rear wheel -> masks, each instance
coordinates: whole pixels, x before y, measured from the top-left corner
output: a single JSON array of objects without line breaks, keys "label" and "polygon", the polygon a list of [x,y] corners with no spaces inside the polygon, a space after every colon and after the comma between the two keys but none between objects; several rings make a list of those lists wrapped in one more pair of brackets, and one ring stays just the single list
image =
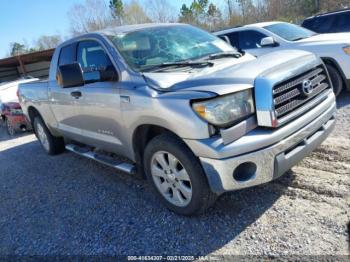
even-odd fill
[{"label": "rear wheel", "polygon": [[9,121],[6,117],[5,120],[5,124],[7,131],[10,136],[14,136],[16,132],[15,129],[11,123],[11,121]]},{"label": "rear wheel", "polygon": [[342,90],[343,88],[343,80],[339,72],[334,66],[327,64],[326,66],[332,82],[333,88],[333,90],[336,96],[338,96]]},{"label": "rear wheel", "polygon": [[41,117],[37,116],[34,120],[34,130],[37,137],[43,147],[48,154],[53,155],[58,154],[64,151],[64,142],[63,138],[53,136],[48,129],[43,121]]},{"label": "rear wheel", "polygon": [[194,215],[202,213],[208,209],[215,201],[217,197],[210,189],[204,172],[198,159],[184,143],[176,137],[170,134],[163,134],[156,137],[150,141],[145,150],[144,159],[145,171],[148,179],[154,187],[156,193],[169,209],[177,213],[184,215]]}]

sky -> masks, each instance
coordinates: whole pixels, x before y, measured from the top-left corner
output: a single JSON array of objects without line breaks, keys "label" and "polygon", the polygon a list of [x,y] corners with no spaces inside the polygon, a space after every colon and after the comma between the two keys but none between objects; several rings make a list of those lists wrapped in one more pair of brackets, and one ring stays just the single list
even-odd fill
[{"label": "sky", "polygon": [[[51,35],[60,34],[64,36],[69,36],[69,19],[67,14],[70,8],[75,4],[84,2],[84,0],[59,0],[55,1],[51,0],[0,0],[0,58],[4,58],[9,52],[11,42],[16,42],[25,43],[30,46],[34,45],[35,40],[42,35]],[[179,10],[183,3],[187,4],[191,3],[191,0],[171,0],[170,3]],[[140,0],[141,3],[147,0]]]}]

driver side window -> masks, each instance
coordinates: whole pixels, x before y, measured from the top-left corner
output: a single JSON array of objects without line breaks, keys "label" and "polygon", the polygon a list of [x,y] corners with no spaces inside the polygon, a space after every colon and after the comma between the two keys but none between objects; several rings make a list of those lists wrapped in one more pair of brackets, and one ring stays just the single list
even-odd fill
[{"label": "driver side window", "polygon": [[100,81],[101,73],[109,70],[113,70],[113,65],[110,60],[108,56],[105,52],[102,46],[98,42],[89,40],[87,41],[83,41],[78,44],[77,51],[77,62],[80,64],[83,71],[83,78],[86,83],[92,82],[96,82]]},{"label": "driver side window", "polygon": [[239,45],[242,50],[252,49],[261,48],[260,44],[262,39],[268,36],[266,36],[266,35],[257,31],[252,30],[249,30],[245,31],[240,31],[239,34]]}]

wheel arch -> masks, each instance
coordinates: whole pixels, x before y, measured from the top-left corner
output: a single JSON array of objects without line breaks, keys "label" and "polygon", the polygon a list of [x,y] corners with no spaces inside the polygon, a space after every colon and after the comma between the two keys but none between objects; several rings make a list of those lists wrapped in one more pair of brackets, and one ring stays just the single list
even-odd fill
[{"label": "wheel arch", "polygon": [[347,83],[345,74],[344,73],[339,64],[334,58],[328,57],[321,57],[322,61],[326,64],[331,65],[339,72],[342,79],[344,85],[348,90],[350,89],[350,85]]},{"label": "wheel arch", "polygon": [[[146,147],[149,142],[155,137],[161,134],[166,133],[170,134],[178,138],[178,139],[182,139],[180,137],[170,130],[164,127],[158,125],[150,124],[143,124],[139,126],[138,126],[133,133],[132,138],[132,146],[134,153],[135,159],[138,166],[138,167],[142,167],[143,165],[143,154]],[[141,174],[144,178],[146,176],[145,175],[142,169],[143,168],[138,168],[138,170],[142,170]]]},{"label": "wheel arch", "polygon": [[30,122],[32,125],[33,127],[35,117],[38,116],[42,118],[42,117],[38,110],[33,106],[29,106],[27,111],[28,113],[28,115]]}]

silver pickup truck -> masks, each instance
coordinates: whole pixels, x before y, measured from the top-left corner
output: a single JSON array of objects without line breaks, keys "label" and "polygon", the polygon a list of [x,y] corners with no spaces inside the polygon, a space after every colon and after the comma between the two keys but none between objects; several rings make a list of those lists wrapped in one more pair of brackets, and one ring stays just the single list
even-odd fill
[{"label": "silver pickup truck", "polygon": [[86,34],[67,41],[58,46],[53,56],[48,81],[28,83],[20,86],[20,101],[24,112],[33,125],[37,136],[43,147],[50,154],[61,153],[66,149],[131,174],[145,176],[151,183],[156,193],[169,209],[181,214],[190,215],[204,212],[220,194],[269,182],[283,174],[320,144],[334,128],[336,105],[329,76],[322,61],[311,53],[290,50],[271,53],[257,59],[247,53],[241,53],[219,38],[192,26],[180,24],[152,24],[119,27],[97,33]]}]

